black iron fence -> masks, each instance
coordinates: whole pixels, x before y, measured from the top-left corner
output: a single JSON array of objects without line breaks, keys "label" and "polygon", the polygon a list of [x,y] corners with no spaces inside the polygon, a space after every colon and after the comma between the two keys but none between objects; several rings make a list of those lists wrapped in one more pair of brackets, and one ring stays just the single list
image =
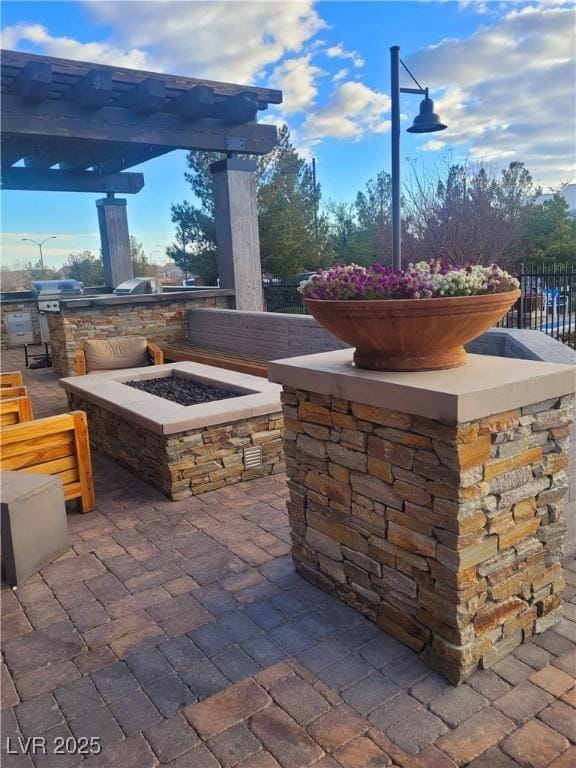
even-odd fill
[{"label": "black iron fence", "polygon": [[281,282],[273,280],[267,280],[263,282],[263,287],[265,306],[266,311],[280,313],[303,314],[307,314],[301,295],[298,291],[298,282]]},{"label": "black iron fence", "polygon": [[500,322],[501,327],[539,330],[576,349],[576,267],[572,265],[524,265],[517,277],[520,281],[521,297]]},{"label": "black iron fence", "polygon": [[[564,265],[524,265],[517,276],[520,281],[522,296],[498,324],[502,327],[539,330],[576,349],[576,267]],[[307,314],[296,282],[283,282],[268,280],[263,285],[266,310],[270,312]]]}]

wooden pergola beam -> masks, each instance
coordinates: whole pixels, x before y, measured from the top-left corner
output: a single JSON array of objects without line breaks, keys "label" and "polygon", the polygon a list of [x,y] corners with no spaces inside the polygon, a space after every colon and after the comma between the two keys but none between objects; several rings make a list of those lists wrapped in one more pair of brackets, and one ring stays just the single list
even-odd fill
[{"label": "wooden pergola beam", "polygon": [[271,151],[277,144],[276,126],[253,123],[238,125],[229,125],[213,119],[199,120],[191,124],[186,123],[173,114],[157,113],[139,121],[135,121],[133,113],[123,108],[109,106],[101,107],[96,120],[92,113],[71,102],[60,100],[50,100],[34,107],[24,104],[17,96],[4,95],[1,118],[2,132],[30,138],[36,137],[55,138],[73,138],[103,142],[117,142],[148,145],[175,149],[228,152],[233,151],[260,155]]},{"label": "wooden pergola beam", "polygon": [[217,96],[231,96],[244,92],[255,93],[260,101],[270,104],[278,104],[282,102],[282,92],[274,89],[262,88],[181,76],[155,73],[145,70],[137,70],[106,65],[76,61],[15,51],[2,50],[2,69],[5,76],[14,75],[30,61],[37,61],[45,63],[51,67],[54,80],[64,80],[68,82],[81,78],[91,69],[111,72],[114,84],[137,85],[148,77],[159,78],[165,83],[166,88],[170,90],[173,97],[177,96],[179,91],[187,90],[199,85],[211,86]]},{"label": "wooden pergola beam", "polygon": [[88,71],[85,75],[72,86],[70,90],[70,98],[80,104],[82,108],[90,110],[98,110],[110,101],[113,95],[112,84],[112,75],[109,70],[93,69]]},{"label": "wooden pergola beam", "polygon": [[35,104],[42,102],[49,97],[52,85],[52,72],[49,64],[41,61],[28,61],[15,79],[15,91],[24,101]]},{"label": "wooden pergola beam", "polygon": [[155,147],[134,147],[132,146],[109,157],[96,165],[96,170],[100,173],[105,175],[118,173],[127,169],[141,164],[151,159],[173,151],[171,148]]},{"label": "wooden pergola beam", "polygon": [[3,170],[2,177],[2,190],[16,190],[66,192],[114,193],[133,194],[138,192],[144,187],[144,176],[140,173],[122,173],[103,175],[93,171],[72,172],[57,169],[47,170],[41,170],[33,168],[11,167]]},{"label": "wooden pergola beam", "polygon": [[126,92],[124,96],[116,100],[116,106],[124,106],[131,109],[135,112],[142,115],[151,114],[158,111],[161,111],[165,104],[167,93],[165,83],[160,78],[149,77]]}]

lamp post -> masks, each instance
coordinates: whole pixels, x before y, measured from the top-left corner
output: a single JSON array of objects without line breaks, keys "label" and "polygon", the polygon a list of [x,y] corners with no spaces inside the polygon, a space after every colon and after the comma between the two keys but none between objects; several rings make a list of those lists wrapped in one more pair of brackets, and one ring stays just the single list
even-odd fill
[{"label": "lamp post", "polygon": [[[419,115],[415,118],[411,127],[406,130],[412,133],[424,133],[440,131],[446,129],[446,125],[440,122],[438,115],[434,113],[434,103],[429,97],[428,88],[423,88],[400,58],[400,49],[397,45],[390,48],[391,60],[391,162],[392,190],[392,263],[394,269],[400,270],[402,266],[401,251],[401,204],[400,181],[400,93],[407,93],[425,96],[420,105]],[[414,88],[401,88],[399,84],[399,76],[400,64],[404,68],[418,87]]]},{"label": "lamp post", "polygon": [[36,241],[32,239],[28,238],[22,238],[22,241],[27,241],[32,242],[38,246],[39,248],[40,260],[40,264],[42,272],[44,271],[43,253],[42,249],[42,245],[47,241],[51,239],[56,239],[56,236],[50,236],[40,241]]}]

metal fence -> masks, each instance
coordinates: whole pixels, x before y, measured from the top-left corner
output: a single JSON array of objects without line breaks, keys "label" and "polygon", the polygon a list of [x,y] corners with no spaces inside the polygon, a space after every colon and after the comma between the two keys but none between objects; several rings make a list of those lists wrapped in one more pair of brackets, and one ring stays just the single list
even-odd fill
[{"label": "metal fence", "polygon": [[[576,266],[539,264],[537,265],[523,265],[517,276],[520,282],[522,294],[520,298],[498,325],[502,327],[539,330],[576,349]],[[266,281],[263,286],[266,310],[272,312],[306,314],[301,295],[298,291],[298,283],[292,282]]]},{"label": "metal fence", "polygon": [[280,313],[307,314],[301,295],[298,291],[298,283],[292,282],[266,281],[263,285],[264,298],[266,311]]},{"label": "metal fence", "polygon": [[501,327],[539,330],[576,349],[576,267],[572,265],[551,265],[540,264],[528,266],[524,265],[518,276],[522,293],[520,298],[499,323]]}]

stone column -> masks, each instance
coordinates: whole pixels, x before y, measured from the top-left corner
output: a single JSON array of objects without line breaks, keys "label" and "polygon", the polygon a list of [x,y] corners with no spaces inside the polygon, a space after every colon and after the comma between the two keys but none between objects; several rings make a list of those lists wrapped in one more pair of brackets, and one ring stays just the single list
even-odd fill
[{"label": "stone column", "polygon": [[290,494],[288,505],[295,565],[305,578],[340,597],[418,653],[431,666],[457,684],[478,668],[488,668],[520,644],[559,621],[562,613],[562,546],[565,533],[564,500],[567,488],[568,438],[573,417],[574,370],[571,366],[471,355],[463,368],[437,372],[392,374],[361,371],[351,366],[351,349],[270,364],[270,379],[284,385],[285,448]]},{"label": "stone column", "polygon": [[107,286],[114,288],[126,280],[134,277],[131,256],[130,240],[127,216],[127,199],[120,199],[110,196],[96,201],[98,215],[105,280]]},{"label": "stone column", "polygon": [[220,287],[234,289],[236,294],[236,309],[244,311],[263,311],[263,300],[255,176],[256,162],[237,158],[229,158],[211,165],[216,206],[215,215]]}]

